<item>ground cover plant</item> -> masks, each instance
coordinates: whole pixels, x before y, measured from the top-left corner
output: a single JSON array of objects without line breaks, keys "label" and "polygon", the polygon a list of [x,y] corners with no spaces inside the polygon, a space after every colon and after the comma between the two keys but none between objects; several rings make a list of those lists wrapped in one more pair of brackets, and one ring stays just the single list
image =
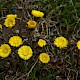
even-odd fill
[{"label": "ground cover plant", "polygon": [[0,80],[80,80],[80,34],[80,5],[80,1],[78,0],[0,0]]}]

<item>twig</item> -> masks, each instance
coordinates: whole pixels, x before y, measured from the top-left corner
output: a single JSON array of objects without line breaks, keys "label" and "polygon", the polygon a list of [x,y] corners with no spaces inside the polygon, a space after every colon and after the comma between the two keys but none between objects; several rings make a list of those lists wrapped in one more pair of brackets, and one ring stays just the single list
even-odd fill
[{"label": "twig", "polygon": [[5,17],[1,17],[0,20],[7,18]]},{"label": "twig", "polygon": [[16,79],[17,80],[18,80],[26,76],[27,76],[28,79],[29,75],[35,66],[38,61],[38,58],[36,61],[29,71],[29,72],[23,75]]}]

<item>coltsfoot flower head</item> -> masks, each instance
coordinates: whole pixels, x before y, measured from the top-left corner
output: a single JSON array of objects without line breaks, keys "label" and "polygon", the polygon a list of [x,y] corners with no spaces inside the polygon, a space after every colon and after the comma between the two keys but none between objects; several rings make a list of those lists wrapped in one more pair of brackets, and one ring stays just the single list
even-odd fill
[{"label": "coltsfoot flower head", "polygon": [[23,46],[22,46],[18,49],[18,53],[19,57],[20,57],[25,60],[27,60],[32,57],[33,53],[31,47],[26,45]]},{"label": "coltsfoot flower head", "polygon": [[77,46],[80,51],[80,39],[77,43]]},{"label": "coltsfoot flower head", "polygon": [[7,57],[8,57],[11,52],[11,49],[9,45],[7,44],[2,44],[0,47],[0,57],[6,58]]},{"label": "coltsfoot flower head", "polygon": [[13,19],[17,18],[17,15],[15,14],[9,14],[5,17],[8,18],[15,18]]},{"label": "coltsfoot flower head", "polygon": [[41,48],[42,47],[46,45],[46,41],[42,39],[39,39],[38,44]]},{"label": "coltsfoot flower head", "polygon": [[35,28],[36,26],[36,22],[34,20],[30,20],[26,23],[28,24],[28,28]]},{"label": "coltsfoot flower head", "polygon": [[0,30],[2,30],[2,25],[0,23]]},{"label": "coltsfoot flower head", "polygon": [[6,18],[4,24],[6,27],[13,28],[11,27],[15,26],[15,19],[13,18]]},{"label": "coltsfoot flower head", "polygon": [[32,10],[32,12],[31,12],[33,16],[38,17],[43,17],[44,15],[44,13],[36,10]]},{"label": "coltsfoot flower head", "polygon": [[16,24],[15,19],[16,17],[17,19],[17,15],[15,14],[16,15],[12,14],[8,14],[6,17],[4,24],[6,27],[13,28],[11,27],[15,26],[15,22]]},{"label": "coltsfoot flower head", "polygon": [[22,45],[23,41],[22,43],[22,38],[18,36],[12,36],[14,37],[10,37],[9,42],[10,45],[14,47],[20,47],[18,46]]},{"label": "coltsfoot flower head", "polygon": [[41,53],[39,56],[39,60],[43,63],[48,63],[50,60],[50,56],[46,53]]},{"label": "coltsfoot flower head", "polygon": [[67,47],[68,43],[67,39],[61,36],[62,37],[57,37],[54,42],[55,45],[61,49],[62,48]]}]

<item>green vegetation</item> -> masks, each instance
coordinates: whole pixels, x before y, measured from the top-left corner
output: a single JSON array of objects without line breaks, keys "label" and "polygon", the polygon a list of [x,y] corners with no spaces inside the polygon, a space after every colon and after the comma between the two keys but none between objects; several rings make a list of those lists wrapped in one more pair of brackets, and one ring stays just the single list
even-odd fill
[{"label": "green vegetation", "polygon": [[[80,78],[79,74],[80,68],[80,51],[77,47],[76,44],[79,39],[80,41],[80,1],[78,0],[0,0],[0,24],[2,24],[2,29],[0,32],[0,45],[5,43],[9,44],[8,42],[9,38],[15,35],[21,36],[20,37],[23,39],[24,43],[22,44],[31,46],[31,47],[33,51],[33,55],[30,59],[25,61],[18,56],[17,51],[18,48],[12,47],[11,45],[12,51],[12,52],[8,57],[4,58],[1,58],[0,56],[0,80],[79,80]],[[12,29],[5,27],[4,23],[6,15],[8,15],[9,14],[17,14],[16,24]],[[58,37],[61,36],[65,37],[68,41],[68,45],[66,48],[60,49],[56,47],[53,43],[56,37]],[[38,57],[41,52],[45,52],[49,54],[51,59],[49,63],[45,64],[44,64],[38,60]],[[44,13],[44,17],[42,18],[38,18],[34,17],[31,13],[32,10],[38,10]],[[33,29],[31,29],[27,28],[27,22],[30,20],[35,20],[37,23],[37,28]],[[42,47],[39,47],[37,43],[39,39],[43,38],[47,43],[47,45],[41,48]]]}]

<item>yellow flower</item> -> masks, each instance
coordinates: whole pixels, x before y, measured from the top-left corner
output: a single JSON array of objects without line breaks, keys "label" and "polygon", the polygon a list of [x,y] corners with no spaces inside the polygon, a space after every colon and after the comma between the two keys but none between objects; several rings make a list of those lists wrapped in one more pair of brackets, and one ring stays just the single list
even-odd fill
[{"label": "yellow flower", "polygon": [[31,12],[33,16],[38,17],[43,17],[44,15],[44,13],[36,10],[32,10],[32,12]]},{"label": "yellow flower", "polygon": [[68,43],[67,39],[63,37],[57,37],[54,42],[55,45],[61,49],[62,48],[67,47]]},{"label": "yellow flower", "polygon": [[77,43],[77,46],[80,51],[80,39]]},{"label": "yellow flower", "polygon": [[4,24],[6,27],[13,28],[11,27],[15,26],[15,19],[13,18],[6,18]]},{"label": "yellow flower", "polygon": [[46,53],[41,53],[39,56],[39,60],[43,63],[48,63],[50,60],[50,56]]},{"label": "yellow flower", "polygon": [[15,18],[13,19],[17,18],[17,15],[15,14],[9,14],[5,17],[8,18]]},{"label": "yellow flower", "polygon": [[0,23],[0,30],[2,30],[2,25]]},{"label": "yellow flower", "polygon": [[41,48],[42,47],[46,45],[46,41],[42,39],[39,39],[38,44]]},{"label": "yellow flower", "polygon": [[11,52],[11,49],[9,45],[7,44],[2,44],[0,47],[0,56],[4,58],[8,57]]},{"label": "yellow flower", "polygon": [[16,15],[10,14],[8,16],[7,14],[4,24],[5,26],[11,28],[14,26],[15,26],[15,18],[17,18],[17,15],[15,14]]},{"label": "yellow flower", "polygon": [[22,46],[18,49],[18,53],[19,57],[20,57],[25,60],[27,60],[32,57],[33,53],[31,47],[26,45],[23,46]]},{"label": "yellow flower", "polygon": [[27,24],[28,24],[28,28],[35,28],[36,26],[36,22],[33,20],[29,20]]},{"label": "yellow flower", "polygon": [[9,43],[11,46],[18,47],[22,44],[22,38],[18,36],[14,36],[9,39]]}]

